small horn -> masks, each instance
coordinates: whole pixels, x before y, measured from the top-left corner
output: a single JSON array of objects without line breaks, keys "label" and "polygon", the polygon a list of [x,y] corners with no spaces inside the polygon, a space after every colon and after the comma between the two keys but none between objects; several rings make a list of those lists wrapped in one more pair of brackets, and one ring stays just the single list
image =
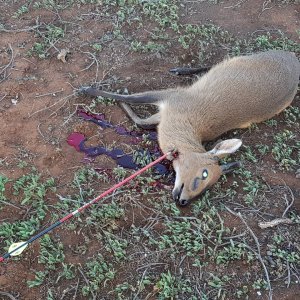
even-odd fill
[{"label": "small horn", "polygon": [[240,161],[235,161],[237,162],[233,162],[225,164],[220,166],[223,174],[226,174],[231,172],[235,169],[241,167],[242,165]]}]

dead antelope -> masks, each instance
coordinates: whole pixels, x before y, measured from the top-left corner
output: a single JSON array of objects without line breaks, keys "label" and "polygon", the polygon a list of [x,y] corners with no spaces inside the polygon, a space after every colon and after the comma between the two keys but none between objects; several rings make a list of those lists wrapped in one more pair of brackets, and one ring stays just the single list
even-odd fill
[{"label": "dead antelope", "polygon": [[[151,91],[129,95],[114,94],[87,87],[84,91],[87,95],[109,97],[121,101],[121,105],[131,119],[138,125],[142,127],[152,127],[158,125],[158,139],[161,150],[165,153],[175,149],[178,153],[178,157],[172,161],[176,175],[175,186],[172,193],[174,199],[179,205],[184,206],[206,189],[217,181],[221,175],[232,170],[239,163],[231,163],[224,165],[219,165],[219,159],[238,150],[242,143],[241,139],[228,139],[217,143],[213,149],[206,151],[202,143],[213,140],[227,131],[238,128],[245,128],[254,123],[262,122],[274,116],[290,105],[297,91],[300,73],[300,64],[294,53],[275,50],[257,54],[232,58],[219,63],[190,86],[158,91]],[[133,104],[153,104],[159,106],[159,112],[146,119],[140,119],[126,103]]]}]

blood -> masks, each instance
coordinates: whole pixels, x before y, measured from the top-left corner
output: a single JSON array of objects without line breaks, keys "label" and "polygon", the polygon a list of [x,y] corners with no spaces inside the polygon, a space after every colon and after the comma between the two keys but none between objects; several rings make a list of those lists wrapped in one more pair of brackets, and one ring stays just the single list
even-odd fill
[{"label": "blood", "polygon": [[114,127],[112,124],[105,120],[105,118],[104,114],[95,114],[88,112],[87,112],[82,109],[78,109],[77,114],[80,117],[88,121],[90,121],[102,127],[103,128],[110,128]]},{"label": "blood", "polygon": [[[131,131],[129,131],[123,126],[117,126],[112,124],[106,120],[104,114],[95,114],[88,112],[87,112],[82,109],[78,109],[77,114],[77,115],[85,120],[92,122],[100,126],[104,129],[109,128],[114,128],[116,133],[120,135],[131,136],[131,137],[142,138],[142,137],[144,133],[135,130]],[[157,133],[151,130],[148,134],[148,139],[151,140],[157,140]]]},{"label": "blood", "polygon": [[[85,153],[89,157],[94,157],[100,155],[106,155],[110,157],[115,160],[118,165],[125,168],[137,170],[141,167],[134,161],[134,157],[123,152],[123,150],[116,148],[109,150],[102,146],[90,147],[85,146],[86,137],[82,133],[75,132],[71,133],[67,139],[67,143],[71,146],[73,146],[77,151]],[[104,128],[114,128],[116,133],[123,135],[130,136],[134,138],[130,142],[136,143],[141,142],[144,132],[136,131],[129,131],[123,126],[116,126],[105,120],[105,116],[102,114],[95,114],[87,112],[80,108],[77,113],[79,117],[81,117],[86,120],[94,123]],[[136,151],[141,151],[145,155],[152,157],[158,158],[161,154],[161,153],[157,145],[146,151],[143,149]],[[158,174],[165,175],[169,173],[169,164],[157,164],[154,168]],[[147,138],[153,141],[157,139],[157,132],[148,132],[148,137]]]},{"label": "blood", "polygon": [[82,134],[77,132],[73,132],[75,133],[70,134],[67,139],[67,143],[72,146],[78,151],[81,151],[80,146],[81,142],[84,142],[85,140],[85,136]]}]

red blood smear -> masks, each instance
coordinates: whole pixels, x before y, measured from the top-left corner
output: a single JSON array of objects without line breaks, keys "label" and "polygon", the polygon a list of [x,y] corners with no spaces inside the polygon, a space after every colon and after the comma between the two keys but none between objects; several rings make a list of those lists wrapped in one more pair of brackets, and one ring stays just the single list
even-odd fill
[{"label": "red blood smear", "polygon": [[87,112],[83,109],[78,109],[77,113],[78,115],[79,116],[87,120],[93,119],[100,120],[105,120],[104,114],[95,114],[88,112]]},{"label": "red blood smear", "polygon": [[[95,114],[88,112],[86,112],[83,108],[79,108],[77,112],[77,115],[85,120],[92,122],[96,124],[105,129],[106,128],[114,128],[116,133],[123,135],[135,137],[135,138],[140,139],[142,138],[143,132],[135,131],[128,131],[124,126],[111,124],[109,121],[105,120],[105,115],[101,113],[102,114]],[[151,140],[157,140],[157,133],[153,131],[149,131],[148,134],[148,138]],[[135,140],[132,140],[133,143],[135,143]]]},{"label": "red blood smear", "polygon": [[[117,164],[125,168],[138,169],[139,167],[134,161],[133,156],[125,154],[121,149],[114,149],[110,151],[104,147],[100,146],[94,147],[85,147],[84,143],[86,139],[84,135],[77,132],[73,132],[67,139],[67,143],[75,148],[79,152],[84,152],[87,156],[92,157],[105,154],[105,155],[109,156],[115,160]],[[88,112],[81,108],[77,112],[78,116],[88,121],[95,123],[103,128],[114,128],[116,133],[122,135],[131,136],[131,142],[137,144],[141,142],[142,138],[143,132],[135,131],[129,131],[123,126],[116,126],[112,124],[106,120],[104,114],[95,114]],[[164,164],[159,164],[154,167],[156,171],[160,174],[168,174],[169,166]],[[152,153],[156,158],[161,154],[157,145],[152,150],[148,149],[148,151],[146,155],[150,156]],[[157,140],[157,133],[151,130],[148,134],[148,138],[151,140]]]},{"label": "red blood smear", "polygon": [[78,116],[83,118],[84,119],[88,121],[90,121],[102,127],[103,128],[113,128],[116,127],[112,125],[112,124],[105,120],[104,114],[95,114],[87,112],[86,113],[83,109],[79,109],[77,112]]},{"label": "red blood smear", "polygon": [[67,143],[72,146],[78,151],[82,150],[80,148],[80,143],[81,143],[85,140],[85,136],[82,134],[77,132],[73,132],[75,133],[70,134],[67,139]]}]

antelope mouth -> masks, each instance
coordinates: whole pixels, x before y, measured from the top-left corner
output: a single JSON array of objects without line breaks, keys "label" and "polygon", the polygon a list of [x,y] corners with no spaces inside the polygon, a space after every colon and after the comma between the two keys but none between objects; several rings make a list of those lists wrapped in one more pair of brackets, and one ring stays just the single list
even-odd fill
[{"label": "antelope mouth", "polygon": [[181,189],[175,189],[173,193],[173,198],[176,203],[178,203],[180,199],[184,186],[184,184],[182,184],[180,188]]}]

